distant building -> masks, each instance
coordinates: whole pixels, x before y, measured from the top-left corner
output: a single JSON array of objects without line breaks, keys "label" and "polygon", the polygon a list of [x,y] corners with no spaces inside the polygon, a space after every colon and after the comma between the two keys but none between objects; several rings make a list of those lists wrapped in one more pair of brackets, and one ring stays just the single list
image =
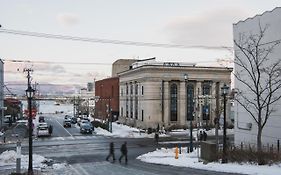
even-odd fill
[{"label": "distant building", "polygon": [[112,77],[114,77],[118,76],[118,73],[131,69],[132,62],[133,63],[139,61],[135,59],[119,59],[115,61],[112,65]]},{"label": "distant building", "polygon": [[[154,60],[149,60],[151,61],[133,63],[131,69],[118,74],[120,79],[120,114],[119,121],[132,126],[143,128],[156,128],[158,124],[161,126],[179,128],[186,128],[190,125],[188,119],[192,119],[194,114],[193,124],[199,123],[204,126],[209,125],[213,125],[215,117],[219,117],[220,102],[221,100],[221,88],[225,83],[230,86],[232,68],[212,67],[198,67],[194,64],[184,63],[157,62]],[[206,102],[198,99],[200,97],[204,95]],[[184,74],[188,74],[188,78],[185,82]]]},{"label": "distant building", "polygon": [[111,116],[113,120],[117,120],[119,116],[119,77],[111,77],[113,78],[109,78],[101,80],[95,82],[95,95],[97,99],[95,103],[95,110],[94,117],[97,118],[104,120],[110,119]]},{"label": "distant building", "polygon": [[[267,30],[261,43],[264,45],[259,47],[261,48],[264,46],[267,50],[267,45],[262,43],[271,43],[274,41],[281,39],[281,8],[279,7],[271,11],[268,11],[260,15],[256,15],[255,17],[246,19],[235,24],[233,26],[234,40],[238,41],[242,33],[248,36],[252,34],[258,34],[260,30],[259,25],[260,23],[263,29],[267,25]],[[235,144],[238,145],[242,142],[247,145],[249,144],[256,145],[257,141],[257,125],[253,118],[249,114],[242,106],[235,102],[234,110],[235,108]],[[269,119],[264,127],[262,134],[262,143],[266,145],[277,144],[277,140],[281,140],[281,98],[276,104],[275,102],[274,110],[271,114]],[[281,46],[279,43],[274,49],[268,56],[268,64],[272,64],[277,61],[281,59]],[[244,90],[244,85],[235,78],[235,88],[240,90]],[[242,72],[241,68],[237,66],[234,67],[235,72]],[[246,61],[248,59],[240,53],[240,58]],[[237,50],[238,50],[237,46],[234,46],[235,54],[236,55],[238,54]],[[252,98],[250,93],[244,93],[248,98]],[[251,83],[250,77],[244,74],[242,78],[248,78]],[[281,94],[281,88],[277,93]]]},{"label": "distant building", "polygon": [[92,92],[94,89],[94,83],[90,82],[88,82],[87,85],[87,91]]}]

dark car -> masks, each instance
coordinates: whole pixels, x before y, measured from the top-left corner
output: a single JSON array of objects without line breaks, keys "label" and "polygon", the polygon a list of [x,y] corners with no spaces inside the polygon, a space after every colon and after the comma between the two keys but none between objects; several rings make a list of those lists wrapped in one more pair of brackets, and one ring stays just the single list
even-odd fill
[{"label": "dark car", "polygon": [[39,123],[44,122],[45,122],[44,116],[39,116]]},{"label": "dark car", "polygon": [[66,115],[65,114],[65,119],[70,119],[71,117],[72,116]]},{"label": "dark car", "polygon": [[92,132],[93,130],[91,125],[89,124],[81,124],[80,128],[80,132],[83,134],[92,134]]},{"label": "dark car", "polygon": [[71,123],[76,124],[77,122],[77,118],[76,117],[72,117],[71,119]]},{"label": "dark car", "polygon": [[68,118],[64,120],[63,125],[65,127],[71,127],[71,120]]}]

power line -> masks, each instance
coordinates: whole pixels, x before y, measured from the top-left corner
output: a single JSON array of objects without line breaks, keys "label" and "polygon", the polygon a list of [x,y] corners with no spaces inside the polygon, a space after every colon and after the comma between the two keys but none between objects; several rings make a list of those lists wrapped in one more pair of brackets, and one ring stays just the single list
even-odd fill
[{"label": "power line", "polygon": [[186,46],[188,45],[171,44],[157,43],[147,42],[127,41],[123,40],[103,39],[98,38],[78,37],[74,36],[60,35],[44,33],[35,32],[18,30],[6,29],[0,29],[0,32],[3,33],[17,35],[28,36],[44,38],[53,39],[69,40],[74,41],[89,42],[107,44],[127,45],[134,46],[144,46],[151,47],[172,48],[186,49],[197,48],[203,49],[218,50],[232,50],[233,48],[234,47],[222,46],[212,46],[198,45],[194,45]]},{"label": "power line", "polygon": [[40,64],[38,63],[47,64],[68,64],[73,65],[71,64],[75,65],[79,64],[80,65],[112,65],[112,63],[108,63],[94,62],[72,62],[56,61],[35,61],[31,60],[17,59],[3,59],[4,62],[8,62],[19,63],[36,63]]},{"label": "power line", "polygon": [[[41,64],[39,63],[46,64],[61,64],[78,65],[104,65],[108,66],[109,64],[111,67],[112,63],[93,62],[72,62],[66,61],[68,62],[64,61],[36,61],[32,60],[16,59],[3,59],[4,62],[21,63],[34,63]],[[218,60],[215,60],[211,61],[198,61],[195,63],[214,63],[218,62]],[[128,65],[126,64],[117,64],[120,65]],[[176,62],[178,61],[174,61],[172,62]],[[165,62],[164,60],[163,62]]]}]

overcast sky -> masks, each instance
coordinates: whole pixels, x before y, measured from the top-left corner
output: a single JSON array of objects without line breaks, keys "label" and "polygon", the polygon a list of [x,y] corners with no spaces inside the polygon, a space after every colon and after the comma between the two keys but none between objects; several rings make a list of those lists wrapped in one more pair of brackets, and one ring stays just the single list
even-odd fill
[{"label": "overcast sky", "polygon": [[[0,23],[3,29],[19,30],[52,34],[101,39],[170,44],[179,44],[187,46],[193,46],[197,45],[217,47],[225,46],[232,47],[232,24],[264,12],[272,10],[276,7],[281,6],[281,0],[161,0],[75,0],[50,0],[46,1],[30,0],[0,0]],[[25,74],[21,73],[24,67],[30,67],[34,68],[33,81],[40,83],[69,84],[83,84],[111,76],[111,63],[121,58],[136,58],[140,59],[154,57],[159,61],[182,62],[201,62],[213,64],[217,59],[228,59],[233,57],[232,52],[226,49],[201,49],[159,48],[155,47],[108,44],[52,39],[15,35],[0,32],[0,58],[5,60],[5,82],[18,81],[26,81]],[[8,60],[22,60],[35,61],[32,63],[13,63]],[[65,64],[67,63],[78,63],[76,64]]]}]

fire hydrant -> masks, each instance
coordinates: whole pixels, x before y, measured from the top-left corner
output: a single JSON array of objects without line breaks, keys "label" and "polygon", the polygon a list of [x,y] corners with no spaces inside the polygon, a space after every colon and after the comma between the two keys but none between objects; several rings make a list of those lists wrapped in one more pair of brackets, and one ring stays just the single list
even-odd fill
[{"label": "fire hydrant", "polygon": [[175,151],[175,159],[178,159],[179,151],[178,146],[176,146]]}]

